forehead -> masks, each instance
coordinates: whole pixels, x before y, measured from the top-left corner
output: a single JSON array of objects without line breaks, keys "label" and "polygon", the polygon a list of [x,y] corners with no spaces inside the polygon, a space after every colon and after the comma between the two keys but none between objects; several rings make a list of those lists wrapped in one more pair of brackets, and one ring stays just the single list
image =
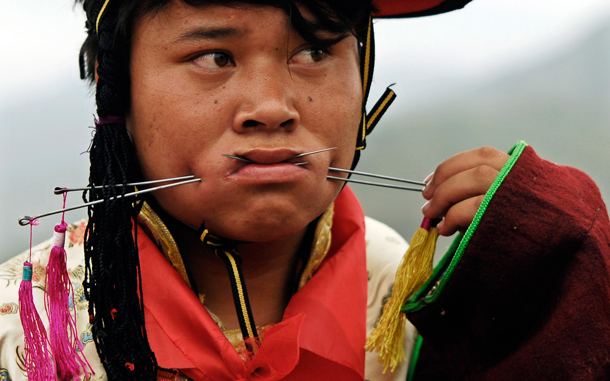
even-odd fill
[{"label": "forehead", "polygon": [[[247,33],[249,28],[264,29],[274,29],[295,32],[288,14],[293,12],[288,5],[281,7],[262,4],[255,4],[239,3],[190,5],[180,0],[173,0],[161,8],[144,14],[135,21],[134,33],[139,29],[157,29],[167,35],[182,40],[199,37],[206,38],[240,37]],[[318,37],[323,39],[335,37],[334,33],[330,35],[318,26],[314,17],[311,12],[301,6],[297,6],[299,14],[297,18],[301,18],[312,24],[304,27],[308,29],[307,33],[312,32]]]},{"label": "forehead", "polygon": [[[303,37],[306,41],[315,45],[330,46],[350,35],[356,36],[355,30],[358,18],[354,15],[343,14],[346,10],[342,8],[323,7],[324,9],[313,8],[313,13],[306,7],[292,1],[275,2],[271,5],[264,4],[264,1],[254,1],[255,4],[240,2],[219,2],[215,4],[208,3],[189,5],[183,0],[172,0],[162,7],[146,13],[136,20],[134,33],[143,27],[154,27],[165,34],[177,33],[189,37],[197,37],[214,38],[243,36],[250,29],[293,33]],[[150,25],[154,21],[156,25]],[[194,28],[199,30],[188,30]]]},{"label": "forehead", "polygon": [[197,37],[217,38],[239,36],[246,32],[245,23],[252,24],[257,24],[262,27],[263,18],[262,9],[272,10],[277,20],[274,24],[281,22],[285,27],[287,18],[282,10],[270,7],[243,5],[230,7],[221,5],[190,6],[181,1],[173,1],[159,11],[146,14],[138,20],[135,26],[136,31],[143,28],[149,31],[154,30],[165,33],[169,37],[181,40]]}]

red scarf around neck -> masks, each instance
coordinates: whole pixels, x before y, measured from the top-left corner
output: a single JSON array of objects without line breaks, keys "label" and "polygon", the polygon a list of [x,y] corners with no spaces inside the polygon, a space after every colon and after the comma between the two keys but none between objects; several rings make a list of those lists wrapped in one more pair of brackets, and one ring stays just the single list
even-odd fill
[{"label": "red scarf around neck", "polygon": [[178,369],[195,380],[279,380],[285,378],[292,380],[362,380],[364,376],[364,345],[366,336],[367,278],[364,230],[364,215],[359,203],[352,191],[346,186],[334,203],[335,212],[333,220],[331,247],[327,256],[311,280],[291,298],[281,322],[266,330],[263,343],[251,362],[244,362],[196,296],[146,234],[139,229],[138,234],[147,335],[160,367]]}]

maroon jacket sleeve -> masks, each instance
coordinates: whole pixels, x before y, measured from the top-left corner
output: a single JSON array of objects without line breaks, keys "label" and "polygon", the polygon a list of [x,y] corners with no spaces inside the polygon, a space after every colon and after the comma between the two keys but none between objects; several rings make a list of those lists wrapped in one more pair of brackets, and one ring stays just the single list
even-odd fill
[{"label": "maroon jacket sleeve", "polygon": [[526,147],[492,198],[458,262],[444,261],[434,274],[445,283],[436,296],[431,292],[407,309],[407,316],[420,332],[424,342],[415,370],[415,379],[449,375],[457,379],[579,379],[610,379],[610,226],[606,207],[594,182],[586,175],[575,169],[554,164],[539,158],[530,147]]}]

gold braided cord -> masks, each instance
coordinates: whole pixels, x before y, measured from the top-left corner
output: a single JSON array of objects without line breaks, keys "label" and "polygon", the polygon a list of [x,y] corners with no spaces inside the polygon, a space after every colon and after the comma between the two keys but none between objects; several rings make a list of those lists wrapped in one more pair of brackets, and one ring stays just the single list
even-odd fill
[{"label": "gold braided cord", "polygon": [[[201,242],[205,242],[205,240],[207,236],[209,233],[208,229],[204,229],[200,237]],[[213,242],[212,241],[208,241],[207,244],[211,246],[220,247],[222,246],[222,244]]]},{"label": "gold braided cord", "polygon": [[363,111],[361,123],[361,135],[362,133],[361,139],[362,145],[357,147],[356,146],[356,150],[360,150],[365,148],[364,142],[365,142],[367,128],[366,130],[366,115]]},{"label": "gold braided cord", "polygon": [[[363,99],[367,99],[368,97],[366,93],[368,88],[368,85],[370,80],[369,76],[369,72],[371,57],[371,39],[372,21],[372,17],[369,17],[369,21],[366,40],[365,44],[364,61],[364,67],[362,73]],[[366,113],[367,112],[363,111],[362,120],[361,145],[356,147],[356,150],[363,150],[365,147],[364,143],[366,136],[367,127],[366,118]]]},{"label": "gold braided cord", "polygon": [[242,313],[247,329],[249,337],[253,338],[255,336],[252,329],[251,323],[248,316],[244,293],[236,263],[233,257],[229,251],[223,250],[224,253],[228,258],[231,264],[239,296]]},{"label": "gold braided cord", "polygon": [[368,130],[375,121],[380,113],[382,113],[386,108],[389,102],[391,101],[395,94],[393,91],[390,91],[379,107],[377,109],[373,115],[369,117],[367,124],[366,130],[368,131]]},{"label": "gold braided cord", "polygon": [[363,71],[363,95],[367,95],[365,93],[370,79],[369,76],[370,58],[371,40],[372,18],[373,17],[369,17],[369,24],[367,34],[367,38],[365,48],[365,58]]},{"label": "gold braided cord", "polygon": [[96,34],[99,34],[99,23],[102,16],[110,0],[106,0],[103,5],[97,18],[96,23]]}]

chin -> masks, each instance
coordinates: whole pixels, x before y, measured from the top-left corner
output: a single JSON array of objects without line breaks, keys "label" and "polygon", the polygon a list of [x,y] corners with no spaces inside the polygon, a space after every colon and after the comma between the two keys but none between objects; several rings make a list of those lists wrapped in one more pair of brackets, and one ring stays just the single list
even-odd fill
[{"label": "chin", "polygon": [[262,218],[244,218],[240,221],[236,221],[226,226],[217,226],[214,224],[206,224],[211,231],[224,237],[238,241],[262,243],[267,242],[271,242],[288,238],[303,231],[317,216],[311,218],[303,218],[297,219],[292,217],[282,218],[276,215],[268,215]]},{"label": "chin", "polygon": [[[200,204],[209,206],[204,208],[192,208],[197,202],[182,203],[179,208],[169,211],[175,218],[197,229],[204,223],[211,233],[233,240],[259,243],[276,241],[290,237],[303,231],[331,205],[340,190],[340,184],[326,182],[313,186],[293,188],[295,187],[269,187],[263,191],[258,193],[251,192],[242,194],[234,191],[221,194],[213,194],[215,198],[209,198],[211,192],[206,192],[207,199]],[[226,193],[234,195],[226,198]]]},{"label": "chin", "polygon": [[304,231],[310,223],[323,213],[326,208],[320,205],[318,208],[305,208],[297,210],[271,210],[268,208],[264,210],[243,212],[235,213],[235,218],[226,218],[220,221],[216,220],[211,220],[205,224],[211,232],[215,233],[227,238],[239,241],[261,243],[277,241],[289,238]]}]

